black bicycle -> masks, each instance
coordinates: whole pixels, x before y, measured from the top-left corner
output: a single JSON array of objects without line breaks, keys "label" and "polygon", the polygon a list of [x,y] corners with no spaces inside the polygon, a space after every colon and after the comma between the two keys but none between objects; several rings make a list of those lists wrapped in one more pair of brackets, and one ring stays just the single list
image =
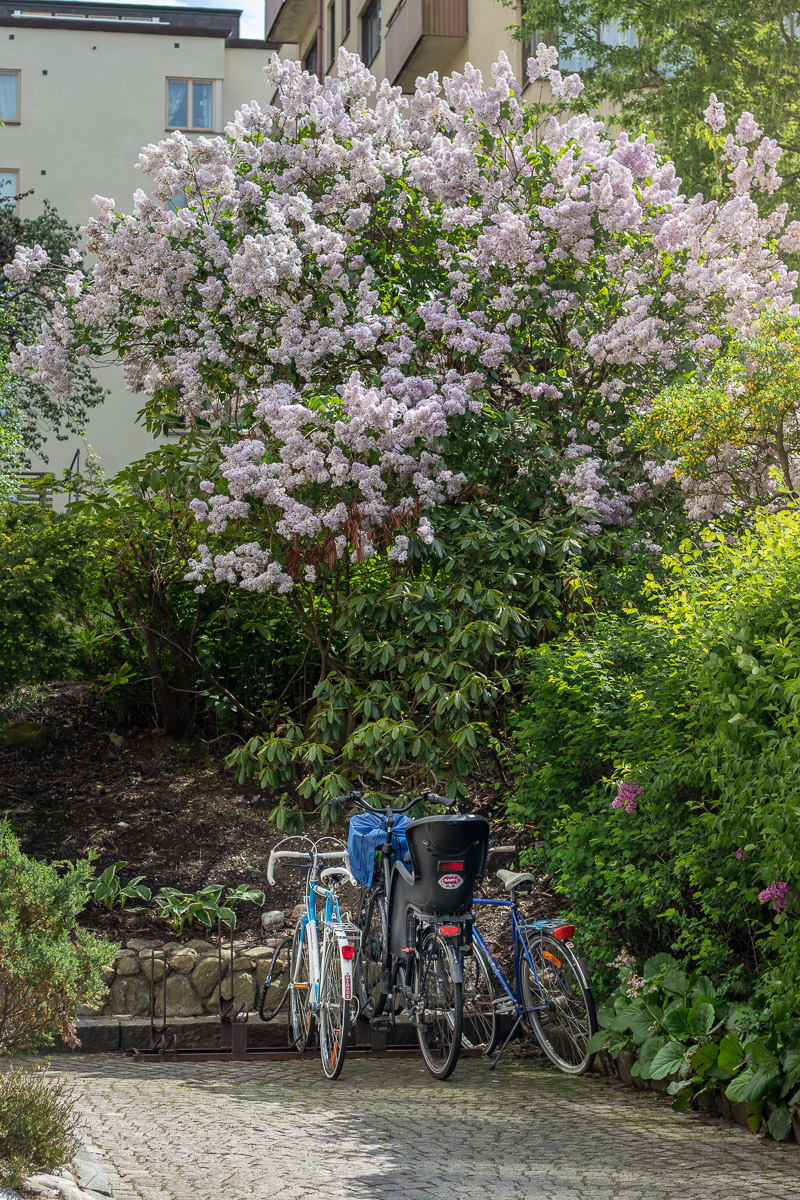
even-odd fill
[{"label": "black bicycle", "polygon": [[447,1079],[457,1064],[462,1042],[463,998],[462,958],[472,944],[471,906],[475,881],[483,875],[488,847],[489,823],[481,816],[438,815],[409,820],[405,815],[419,803],[451,807],[456,801],[427,791],[396,810],[389,805],[381,811],[366,803],[357,791],[337,799],[336,804],[353,804],[368,818],[365,823],[358,815],[351,818],[348,848],[351,871],[362,887],[356,919],[361,931],[361,949],[355,975],[362,1012],[375,1025],[388,1027],[402,1011],[415,1028],[425,1064],[435,1078]]}]

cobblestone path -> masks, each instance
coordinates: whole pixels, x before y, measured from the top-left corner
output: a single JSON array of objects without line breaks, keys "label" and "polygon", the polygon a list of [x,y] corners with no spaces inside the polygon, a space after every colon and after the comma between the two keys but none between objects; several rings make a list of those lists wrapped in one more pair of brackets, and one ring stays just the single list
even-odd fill
[{"label": "cobblestone path", "polygon": [[53,1073],[71,1078],[77,1085],[88,1147],[108,1175],[117,1200],[440,1200],[800,1200],[800,1147],[764,1141],[718,1118],[673,1113],[664,1101],[648,1094],[630,1093],[599,1077],[572,1079],[550,1072],[535,1061],[502,1062],[493,1076],[483,1060],[461,1062],[451,1082],[435,1083],[418,1060],[350,1060],[337,1084],[327,1083],[315,1062],[243,1064],[139,1064],[119,1056],[55,1059]]}]

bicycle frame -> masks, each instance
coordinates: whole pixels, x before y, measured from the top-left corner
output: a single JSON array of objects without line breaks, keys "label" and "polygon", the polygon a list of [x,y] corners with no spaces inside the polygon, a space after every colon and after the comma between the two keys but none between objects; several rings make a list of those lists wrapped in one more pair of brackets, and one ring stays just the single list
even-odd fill
[{"label": "bicycle frame", "polygon": [[[501,968],[489,950],[477,926],[473,925],[473,939],[478,945],[502,987],[513,1004],[516,1015],[521,1017],[535,1011],[544,1011],[546,1005],[540,1005],[530,1009],[526,1008],[522,1005],[520,968],[522,959],[521,950],[530,968],[538,989],[540,985],[533,961],[520,931],[521,923],[517,914],[517,905],[512,901],[474,898],[473,903],[477,905],[510,909],[512,932],[512,942],[514,949],[515,992],[512,991]],[[542,929],[547,922],[530,922],[526,920],[523,923],[525,928]]]}]

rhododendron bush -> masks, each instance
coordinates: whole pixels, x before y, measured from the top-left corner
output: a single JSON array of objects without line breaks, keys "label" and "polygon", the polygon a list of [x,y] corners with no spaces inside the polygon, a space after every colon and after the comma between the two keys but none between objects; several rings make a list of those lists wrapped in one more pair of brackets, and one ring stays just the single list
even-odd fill
[{"label": "rhododendron bush", "polygon": [[[66,273],[54,320],[37,344],[21,350],[17,365],[66,395],[75,357],[118,353],[131,389],[144,391],[154,428],[173,412],[210,424],[220,463],[191,505],[205,536],[187,570],[198,590],[221,582],[285,597],[319,670],[315,705],[238,755],[238,766],[273,787],[292,780],[334,791],[353,771],[429,771],[435,776],[463,773],[477,745],[492,738],[486,715],[506,688],[510,657],[521,639],[538,637],[568,601],[579,571],[615,546],[645,553],[675,467],[667,455],[647,457],[623,439],[631,420],[675,378],[704,365],[763,308],[787,308],[796,279],[779,258],[799,240],[797,226],[784,230],[785,207],[760,217],[753,197],[776,188],[778,150],[746,114],[719,147],[726,189],[717,201],[682,195],[674,164],[659,161],[653,146],[569,110],[581,81],[558,74],[556,51],[541,45],[528,66],[530,101],[502,56],[488,86],[471,66],[446,80],[420,80],[412,98],[374,80],[357,58],[340,51],[338,78],[321,81],[275,56],[265,70],[276,103],[244,106],[220,137],[189,140],[178,132],[140,155],[153,197],[138,191],[130,217],[103,198],[85,233],[96,266]],[[51,268],[37,248],[19,253],[8,271],[17,276]],[[713,104],[705,116],[716,138],[720,120]]]}]

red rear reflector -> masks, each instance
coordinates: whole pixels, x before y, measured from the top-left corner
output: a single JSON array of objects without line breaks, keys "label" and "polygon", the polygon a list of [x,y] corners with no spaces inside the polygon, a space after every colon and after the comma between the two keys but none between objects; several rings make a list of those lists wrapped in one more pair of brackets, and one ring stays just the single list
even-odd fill
[{"label": "red rear reflector", "polygon": [[353,959],[354,955],[354,946],[349,944],[342,946],[342,956],[344,960],[349,961]]},{"label": "red rear reflector", "polygon": [[453,936],[459,933],[461,927],[457,925],[449,925],[447,926],[443,926],[439,929],[441,933],[446,936]]},{"label": "red rear reflector", "polygon": [[461,871],[464,867],[464,863],[461,861],[454,861],[450,862],[439,862],[439,869],[442,871]]},{"label": "red rear reflector", "polygon": [[559,940],[567,940],[573,936],[575,928],[575,925],[564,925],[557,928],[552,931],[552,936]]}]

